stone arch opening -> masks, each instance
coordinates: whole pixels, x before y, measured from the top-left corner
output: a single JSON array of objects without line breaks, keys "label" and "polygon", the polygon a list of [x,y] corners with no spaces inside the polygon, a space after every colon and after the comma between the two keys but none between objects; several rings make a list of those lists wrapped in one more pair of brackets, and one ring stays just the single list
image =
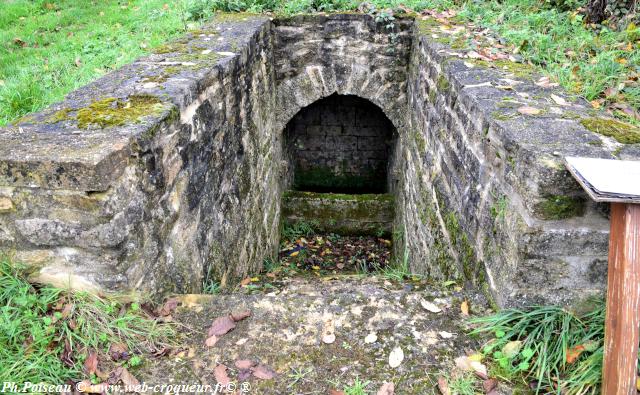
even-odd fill
[{"label": "stone arch opening", "polygon": [[391,193],[394,183],[391,178],[397,132],[393,124],[380,108],[370,101],[354,95],[341,95],[334,93],[301,109],[285,126],[283,136],[283,153],[288,163],[286,179],[289,189],[299,191],[326,193],[369,194]]}]

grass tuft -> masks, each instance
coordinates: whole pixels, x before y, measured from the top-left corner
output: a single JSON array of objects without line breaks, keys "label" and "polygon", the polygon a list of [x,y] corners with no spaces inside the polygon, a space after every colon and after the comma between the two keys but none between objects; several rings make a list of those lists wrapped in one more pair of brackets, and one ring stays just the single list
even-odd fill
[{"label": "grass tuft", "polygon": [[603,300],[593,301],[596,308],[587,313],[578,313],[556,306],[537,306],[522,310],[516,309],[503,310],[494,315],[473,320],[477,326],[473,333],[489,335],[490,339],[484,347],[483,352],[492,363],[493,376],[511,381],[515,381],[529,388],[533,388],[536,393],[561,393],[567,395],[597,394],[600,390],[603,355],[605,308]]},{"label": "grass tuft", "polygon": [[172,325],[159,323],[147,315],[137,303],[123,304],[82,292],[72,292],[47,286],[36,287],[25,280],[14,263],[4,256],[0,261],[0,367],[0,382],[25,382],[59,384],[69,380],[80,380],[83,376],[82,365],[90,350],[107,350],[112,343],[125,344],[132,357],[121,363],[131,367],[140,364],[143,353],[168,345],[176,333]]}]

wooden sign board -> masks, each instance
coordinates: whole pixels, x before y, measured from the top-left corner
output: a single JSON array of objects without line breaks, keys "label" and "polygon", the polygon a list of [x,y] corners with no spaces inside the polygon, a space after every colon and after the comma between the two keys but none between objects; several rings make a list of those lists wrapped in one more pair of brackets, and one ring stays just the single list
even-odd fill
[{"label": "wooden sign board", "polygon": [[640,162],[590,158],[566,157],[566,167],[594,201],[611,202],[611,212],[607,288],[607,307],[606,311],[602,395],[637,395],[637,381],[638,345],[640,337]]},{"label": "wooden sign board", "polygon": [[565,157],[566,166],[573,176],[594,201],[601,202],[640,203],[640,161],[627,161],[607,159],[572,157]]}]

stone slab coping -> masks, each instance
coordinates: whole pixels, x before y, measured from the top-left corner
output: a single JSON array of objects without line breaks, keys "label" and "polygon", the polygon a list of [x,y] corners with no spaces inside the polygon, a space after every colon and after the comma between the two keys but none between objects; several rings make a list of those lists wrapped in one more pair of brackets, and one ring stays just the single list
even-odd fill
[{"label": "stone slab coping", "polygon": [[95,191],[104,191],[120,176],[128,163],[161,126],[178,119],[177,115],[194,100],[204,79],[222,75],[235,66],[241,56],[246,56],[246,47],[269,19],[265,16],[246,14],[219,15],[196,31],[185,32],[184,37],[171,41],[133,62],[105,75],[97,80],[70,93],[62,102],[54,104],[41,111],[21,117],[15,124],[0,128],[0,186]]},{"label": "stone slab coping", "polygon": [[565,157],[565,163],[567,168],[573,176],[594,201],[601,202],[640,203],[640,161],[614,160],[608,159],[577,157]]}]

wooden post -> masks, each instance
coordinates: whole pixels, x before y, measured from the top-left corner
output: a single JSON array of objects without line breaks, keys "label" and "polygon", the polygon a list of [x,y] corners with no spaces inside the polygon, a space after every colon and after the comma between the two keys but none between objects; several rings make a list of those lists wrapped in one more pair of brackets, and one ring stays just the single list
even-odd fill
[{"label": "wooden post", "polygon": [[640,329],[640,204],[626,203],[611,203],[611,212],[608,273],[607,304],[605,331],[605,342],[602,395],[636,395],[637,366]]}]

